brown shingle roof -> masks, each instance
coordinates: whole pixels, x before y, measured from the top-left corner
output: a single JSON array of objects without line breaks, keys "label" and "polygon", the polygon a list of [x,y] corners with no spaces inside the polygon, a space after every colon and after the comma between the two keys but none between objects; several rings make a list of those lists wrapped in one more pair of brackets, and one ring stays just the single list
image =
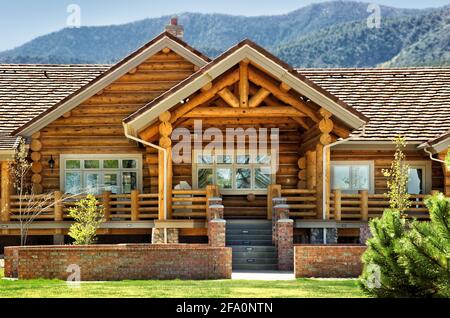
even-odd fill
[{"label": "brown shingle roof", "polygon": [[4,65],[0,64],[0,149],[8,149],[14,147],[17,138],[11,137],[10,134],[15,130],[50,108],[106,71],[111,66],[101,65]]},{"label": "brown shingle roof", "polygon": [[406,69],[297,69],[297,71],[333,94],[371,119],[366,127],[366,135],[365,140],[388,140],[399,134],[406,136],[409,141],[424,142],[442,135],[450,129],[450,68],[410,68]]}]

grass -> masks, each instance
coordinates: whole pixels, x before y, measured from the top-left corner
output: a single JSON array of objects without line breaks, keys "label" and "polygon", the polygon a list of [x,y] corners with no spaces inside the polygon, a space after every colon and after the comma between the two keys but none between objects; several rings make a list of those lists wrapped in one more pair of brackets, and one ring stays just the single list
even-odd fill
[{"label": "grass", "polygon": [[[79,288],[68,286],[65,282],[56,280],[36,280],[22,281],[0,280],[0,298],[113,298],[224,298],[320,298],[328,297],[333,298],[348,298],[365,297],[358,288],[355,280],[329,280],[299,279],[294,281],[255,281],[233,280],[205,281],[182,281],[178,280],[166,281],[132,281],[89,283],[82,283]],[[3,270],[0,269],[0,278],[3,278]]]}]

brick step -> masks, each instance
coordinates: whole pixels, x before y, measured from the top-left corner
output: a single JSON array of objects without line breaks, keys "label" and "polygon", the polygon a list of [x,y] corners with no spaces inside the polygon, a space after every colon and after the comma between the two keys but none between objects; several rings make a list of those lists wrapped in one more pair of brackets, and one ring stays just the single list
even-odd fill
[{"label": "brick step", "polygon": [[248,246],[272,246],[272,241],[271,239],[269,240],[227,240],[227,246],[241,245]]},{"label": "brick step", "polygon": [[275,258],[233,258],[232,260],[232,264],[235,265],[247,264],[264,265],[268,264],[275,265],[277,264],[277,259]]},{"label": "brick step", "polygon": [[276,264],[235,264],[237,265],[233,265],[233,270],[241,270],[260,271],[277,271],[278,269],[278,265]]}]

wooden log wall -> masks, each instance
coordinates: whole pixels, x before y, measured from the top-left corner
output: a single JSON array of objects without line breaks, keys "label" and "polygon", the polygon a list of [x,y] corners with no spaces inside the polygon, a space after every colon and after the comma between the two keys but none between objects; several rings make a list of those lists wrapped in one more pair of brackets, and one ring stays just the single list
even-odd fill
[{"label": "wooden log wall", "polygon": [[[381,194],[386,193],[387,189],[386,183],[386,179],[383,175],[382,170],[390,168],[391,163],[394,157],[394,151],[386,150],[343,150],[331,149],[331,161],[374,161],[375,175],[375,194]],[[432,161],[432,190],[444,191],[444,180],[442,167],[440,163]],[[405,151],[405,154],[408,161],[422,161],[429,162],[430,160],[426,155],[419,151]]]},{"label": "wooden log wall", "polygon": [[[60,184],[60,154],[147,154],[146,149],[127,139],[124,135],[122,123],[123,119],[181,81],[193,74],[195,70],[194,65],[168,49],[164,49],[124,76],[68,113],[41,130],[39,138],[34,138],[32,142],[42,144],[39,150],[32,150],[40,153],[40,157],[35,153],[33,161],[38,163],[34,177],[35,184],[42,184],[42,191],[54,191],[59,190]],[[145,192],[156,191],[158,183],[157,177],[149,175],[149,167],[145,164],[148,160],[157,161],[157,156],[149,159],[144,156],[143,183]],[[55,162],[53,174],[50,170],[48,163],[52,155]],[[41,169],[37,169],[40,163]]]}]

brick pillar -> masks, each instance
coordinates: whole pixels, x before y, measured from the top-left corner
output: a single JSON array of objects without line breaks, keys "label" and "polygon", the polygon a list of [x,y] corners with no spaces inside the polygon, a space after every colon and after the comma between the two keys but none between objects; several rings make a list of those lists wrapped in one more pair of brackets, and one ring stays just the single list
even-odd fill
[{"label": "brick pillar", "polygon": [[294,255],[293,238],[293,234],[294,220],[282,218],[277,221],[277,231],[278,253],[278,269],[281,271],[292,271],[294,267]]},{"label": "brick pillar", "polygon": [[[165,229],[161,228],[153,228],[152,231],[152,244],[165,244]],[[177,229],[167,229],[167,243],[170,244],[178,244],[179,242],[179,230]]]},{"label": "brick pillar", "polygon": [[360,244],[361,244],[365,245],[368,239],[372,238],[372,236],[369,225],[368,226],[368,222],[367,224],[361,225],[360,228]]},{"label": "brick pillar", "polygon": [[282,205],[286,205],[288,199],[280,197],[277,197],[272,199],[272,241],[275,246],[276,246],[277,237],[276,236],[276,230],[277,222],[279,218],[279,214],[276,209],[277,206]]},{"label": "brick pillar", "polygon": [[208,222],[208,235],[209,245],[215,247],[225,247],[226,245],[226,221],[222,219],[214,219]]},{"label": "brick pillar", "polygon": [[[222,200],[217,198],[216,199],[211,202],[212,203],[208,202],[208,206],[207,215],[208,220],[219,219],[224,219],[224,206],[221,204]],[[210,204],[213,203],[217,203],[220,202],[219,204]]]}]

